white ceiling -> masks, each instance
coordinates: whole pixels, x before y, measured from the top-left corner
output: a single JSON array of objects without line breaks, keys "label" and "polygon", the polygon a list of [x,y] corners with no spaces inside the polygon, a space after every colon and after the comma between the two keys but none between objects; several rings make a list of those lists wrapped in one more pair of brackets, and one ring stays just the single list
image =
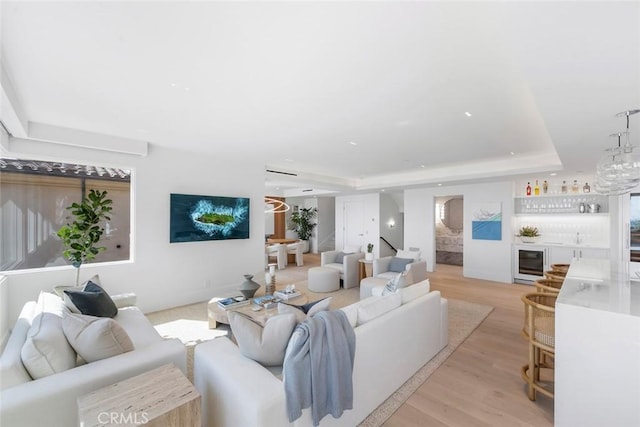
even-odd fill
[{"label": "white ceiling", "polygon": [[[1,63],[14,91],[13,105],[27,121],[146,141],[150,144],[263,163],[269,169],[298,173],[299,177],[266,174],[271,190],[305,186],[315,190],[355,190],[430,185],[556,170],[592,172],[604,149],[615,142],[607,135],[625,128],[625,121],[614,113],[640,107],[640,2],[508,2],[409,2],[387,1],[365,2],[99,2],[5,2],[1,6]],[[640,116],[632,119],[632,139],[640,145]]]}]

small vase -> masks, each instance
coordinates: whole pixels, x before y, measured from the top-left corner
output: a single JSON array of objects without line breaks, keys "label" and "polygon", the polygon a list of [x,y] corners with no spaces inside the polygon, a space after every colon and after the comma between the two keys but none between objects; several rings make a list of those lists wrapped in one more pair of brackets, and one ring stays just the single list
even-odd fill
[{"label": "small vase", "polygon": [[253,275],[248,274],[244,275],[245,281],[241,285],[239,289],[245,298],[249,299],[253,298],[253,297],[260,286],[259,284],[252,280]]},{"label": "small vase", "polygon": [[373,253],[368,252],[366,253],[365,254],[365,260],[369,260],[367,261],[373,260]]}]

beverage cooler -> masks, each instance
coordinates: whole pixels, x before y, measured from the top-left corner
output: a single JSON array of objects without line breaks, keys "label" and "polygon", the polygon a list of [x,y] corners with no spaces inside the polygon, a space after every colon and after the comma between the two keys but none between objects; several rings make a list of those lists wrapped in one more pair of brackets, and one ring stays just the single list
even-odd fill
[{"label": "beverage cooler", "polygon": [[514,283],[533,284],[533,282],[544,277],[544,272],[549,269],[549,251],[548,247],[524,244],[514,246]]}]

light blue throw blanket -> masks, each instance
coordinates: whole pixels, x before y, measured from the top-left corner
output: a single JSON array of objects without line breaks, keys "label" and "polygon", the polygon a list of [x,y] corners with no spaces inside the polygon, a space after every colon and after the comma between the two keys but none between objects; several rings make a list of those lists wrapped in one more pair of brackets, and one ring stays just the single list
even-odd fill
[{"label": "light blue throw blanket", "polygon": [[352,376],[355,351],[355,333],[342,309],[319,312],[298,325],[293,333],[286,352],[283,369],[287,411],[290,423],[301,417],[302,409],[310,407],[314,426],[318,426],[324,416],[329,414],[338,419],[344,411],[353,408],[353,389]]}]

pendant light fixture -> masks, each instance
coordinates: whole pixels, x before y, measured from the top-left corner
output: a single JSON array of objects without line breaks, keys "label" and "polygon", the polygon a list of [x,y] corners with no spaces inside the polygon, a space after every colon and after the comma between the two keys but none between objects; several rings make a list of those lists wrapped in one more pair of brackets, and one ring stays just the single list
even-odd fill
[{"label": "pendant light fixture", "polygon": [[[630,110],[616,114],[616,117],[626,116],[627,122],[627,126],[626,131],[610,135],[618,138],[618,146],[606,150],[607,154],[598,162],[596,170],[596,179],[595,188],[597,192],[606,195],[618,195],[627,193],[633,188],[640,184],[640,154],[636,148],[631,144],[629,134],[629,120],[630,116],[640,112],[640,109],[635,110]],[[625,144],[621,146],[621,138],[624,133],[625,137]]]}]

